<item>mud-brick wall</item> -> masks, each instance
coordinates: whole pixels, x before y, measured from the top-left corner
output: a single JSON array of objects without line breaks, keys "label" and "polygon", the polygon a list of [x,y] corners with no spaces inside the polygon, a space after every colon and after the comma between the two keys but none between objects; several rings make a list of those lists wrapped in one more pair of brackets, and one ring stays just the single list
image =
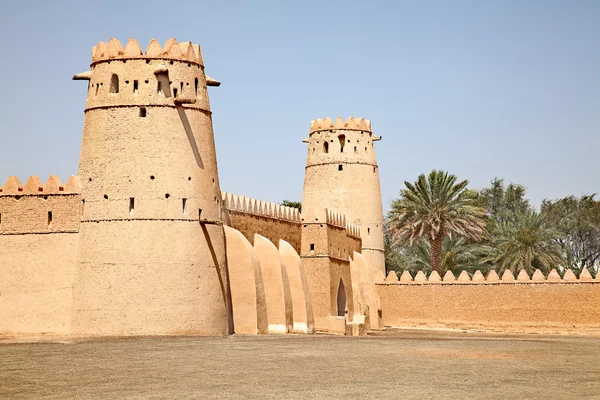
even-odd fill
[{"label": "mud-brick wall", "polygon": [[279,239],[284,240],[294,247],[295,251],[300,253],[301,235],[301,223],[297,222],[274,218],[269,216],[263,216],[237,211],[229,211],[230,226],[239,231],[252,243],[254,243],[254,234],[262,235],[278,246]]},{"label": "mud-brick wall", "polygon": [[471,329],[532,333],[561,333],[565,332],[578,333],[600,333],[600,281],[576,282],[547,282],[483,283],[470,283],[380,284],[376,285],[381,302],[383,322],[385,326]]},{"label": "mud-brick wall", "polygon": [[54,335],[69,335],[71,327],[72,287],[77,248],[80,206],[80,196],[76,194],[52,194],[48,195],[0,195],[0,337]]}]

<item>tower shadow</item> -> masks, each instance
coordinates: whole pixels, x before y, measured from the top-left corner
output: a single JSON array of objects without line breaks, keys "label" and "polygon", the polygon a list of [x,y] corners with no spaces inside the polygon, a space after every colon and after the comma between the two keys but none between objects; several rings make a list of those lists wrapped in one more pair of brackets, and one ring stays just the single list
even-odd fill
[{"label": "tower shadow", "polygon": [[204,168],[203,162],[195,139],[194,134],[184,109],[181,105],[177,105],[176,107],[183,126],[187,136],[195,158],[197,164],[201,169],[205,169]]}]

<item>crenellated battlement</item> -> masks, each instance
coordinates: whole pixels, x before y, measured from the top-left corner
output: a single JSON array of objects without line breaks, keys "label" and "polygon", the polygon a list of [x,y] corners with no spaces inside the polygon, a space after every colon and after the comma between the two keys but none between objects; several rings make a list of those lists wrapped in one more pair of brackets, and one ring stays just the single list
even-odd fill
[{"label": "crenellated battlement", "polygon": [[176,60],[198,64],[204,66],[202,53],[199,45],[191,42],[184,42],[180,43],[174,38],[169,38],[163,47],[156,39],[151,39],[144,53],[138,42],[135,38],[131,38],[124,47],[120,41],[112,37],[108,42],[100,42],[92,48],[92,64],[114,60],[143,59],[155,59]]},{"label": "crenellated battlement", "polygon": [[223,205],[227,211],[241,212],[281,220],[293,222],[301,222],[301,216],[299,210],[295,208],[283,206],[279,204],[268,202],[224,192],[221,192]]},{"label": "crenellated battlement", "polygon": [[0,235],[14,235],[64,233],[76,233],[79,229],[81,204],[80,197],[81,189],[78,176],[72,176],[64,185],[57,175],[51,175],[44,185],[38,176],[30,176],[23,185],[17,176],[10,176],[0,191]]},{"label": "crenellated battlement", "polygon": [[30,176],[24,185],[21,182],[17,176],[12,176],[8,177],[3,187],[0,185],[0,196],[40,195],[57,194],[78,194],[81,190],[81,186],[79,176],[74,175],[70,177],[66,184],[63,184],[60,178],[55,175],[50,175],[50,176],[44,185],[38,176]]},{"label": "crenellated battlement", "polygon": [[435,270],[427,277],[423,271],[418,271],[414,277],[408,271],[404,271],[399,278],[394,271],[390,272],[384,281],[376,282],[379,284],[398,284],[402,285],[411,284],[519,284],[524,283],[528,284],[543,283],[600,283],[600,274],[594,279],[587,269],[583,270],[578,278],[571,270],[567,270],[562,277],[556,269],[551,270],[546,277],[539,269],[536,269],[531,277],[525,270],[521,270],[515,277],[511,271],[507,270],[500,277],[494,270],[490,271],[486,277],[478,270],[472,276],[464,270],[456,277],[451,271],[447,271],[442,278]]},{"label": "crenellated battlement", "polygon": [[311,134],[317,131],[328,130],[356,130],[360,131],[371,132],[371,121],[363,118],[355,118],[351,116],[345,120],[339,117],[334,121],[330,118],[318,119],[312,120],[310,126],[310,132]]}]

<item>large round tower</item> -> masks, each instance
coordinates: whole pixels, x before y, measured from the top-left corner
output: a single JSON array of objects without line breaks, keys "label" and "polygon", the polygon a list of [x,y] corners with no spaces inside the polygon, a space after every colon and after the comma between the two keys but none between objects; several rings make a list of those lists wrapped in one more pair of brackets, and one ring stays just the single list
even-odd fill
[{"label": "large round tower", "polygon": [[375,153],[374,142],[381,139],[372,133],[370,121],[360,118],[349,117],[346,121],[339,117],[335,122],[328,118],[312,120],[309,138],[304,140],[308,145],[308,151],[302,203],[303,210],[316,210],[327,208],[346,215],[348,222],[361,226],[362,252],[369,262],[373,274],[378,271],[385,272],[383,233],[383,218],[379,174]]},{"label": "large round tower", "polygon": [[139,335],[192,334],[220,335],[228,332],[224,237],[220,215],[220,191],[211,115],[206,85],[219,85],[205,76],[201,52],[198,45],[168,40],[164,48],[153,38],[144,54],[135,39],[130,39],[125,48],[115,38],[106,43],[100,43],[92,49],[91,71],[74,75],[74,79],[89,80],[79,170],[82,187],[81,221],[76,274],[74,284],[73,335]]}]

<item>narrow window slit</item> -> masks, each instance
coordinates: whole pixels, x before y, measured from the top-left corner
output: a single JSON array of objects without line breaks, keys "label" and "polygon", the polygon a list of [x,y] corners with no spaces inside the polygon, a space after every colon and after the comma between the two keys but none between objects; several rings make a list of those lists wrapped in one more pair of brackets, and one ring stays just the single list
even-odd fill
[{"label": "narrow window slit", "polygon": [[131,197],[129,200],[129,211],[130,215],[132,215],[134,214],[135,204],[135,198]]},{"label": "narrow window slit", "polygon": [[134,80],[133,83],[133,90],[134,94],[138,94],[139,87],[139,83],[138,80]]},{"label": "narrow window slit", "polygon": [[187,215],[187,200],[188,199],[184,198],[182,200],[182,211],[184,215]]},{"label": "narrow window slit", "polygon": [[316,244],[312,243],[310,245],[310,251],[314,251],[315,249],[315,245]]},{"label": "narrow window slit", "polygon": [[144,118],[146,117],[147,112],[146,107],[140,107],[139,112],[139,117]]},{"label": "narrow window slit", "polygon": [[53,218],[53,216],[52,211],[48,211],[48,226],[50,226],[52,222]]}]

